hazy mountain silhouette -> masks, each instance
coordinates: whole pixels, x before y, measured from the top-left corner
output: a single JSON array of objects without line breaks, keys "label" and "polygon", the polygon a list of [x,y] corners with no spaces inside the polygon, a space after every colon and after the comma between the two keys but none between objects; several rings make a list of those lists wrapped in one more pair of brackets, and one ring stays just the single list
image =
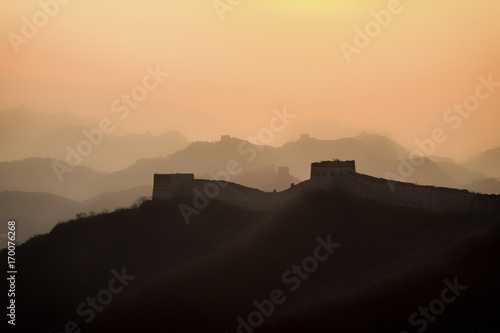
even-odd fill
[{"label": "hazy mountain silhouette", "polygon": [[[79,213],[79,206],[77,202],[72,200],[48,193],[9,191],[2,191],[0,194],[0,219],[7,221],[13,220],[19,222],[16,232],[16,239],[18,243],[22,243],[32,236],[49,232],[55,224],[67,219],[74,218],[75,214]],[[8,244],[1,242],[0,247],[5,248]]]},{"label": "hazy mountain silhouette", "polygon": [[[287,126],[286,131],[277,133],[272,143],[273,146],[278,146],[286,144],[287,142],[296,140],[302,134],[308,134],[312,137],[322,140],[335,140],[348,137],[352,137],[361,134],[363,131],[357,128],[344,126],[332,118],[316,118],[305,121],[297,121],[295,120]],[[257,129],[250,134],[253,134],[260,129]]]},{"label": "hazy mountain silhouette", "polygon": [[473,181],[471,184],[467,185],[467,189],[471,191],[487,194],[500,194],[500,179],[491,178],[487,178],[485,179],[481,179]]},{"label": "hazy mountain silhouette", "polygon": [[[103,183],[108,173],[96,171],[86,166],[80,166],[73,169],[71,173],[65,173],[62,183],[59,181],[53,169],[52,163],[57,160],[46,158],[29,158],[20,161],[6,162],[0,162],[0,189],[14,191],[39,192],[45,192],[54,194],[75,200],[85,200],[101,193],[114,190],[109,188],[107,184]],[[128,187],[123,187],[119,189],[125,189]]]},{"label": "hazy mountain silhouette", "polygon": [[[256,332],[382,332],[411,330],[408,320],[411,314],[441,296],[445,280],[467,286],[435,321],[428,323],[427,332],[469,332],[473,329],[483,332],[497,332],[499,328],[500,290],[498,286],[500,250],[500,218],[498,214],[473,214],[437,213],[414,209],[397,208],[368,201],[338,190],[314,191],[305,192],[287,205],[263,212],[254,212],[237,208],[214,199],[202,213],[193,217],[190,225],[186,225],[178,209],[180,203],[191,203],[192,197],[179,197],[169,201],[144,203],[141,207],[58,224],[48,235],[39,236],[18,247],[17,260],[23,263],[23,272],[16,281],[18,310],[24,316],[18,327],[25,330],[60,331],[68,321],[74,321],[86,332],[120,331],[237,332],[239,315],[248,322],[248,315],[257,309],[252,302],[268,300],[273,290],[280,289],[286,298],[268,317],[264,316],[262,325]],[[75,310],[78,305],[108,286],[113,270],[122,271],[134,279],[87,325]],[[319,239],[341,244],[304,279],[294,275],[297,283],[285,282],[282,275],[295,264],[301,265],[304,259],[313,255]],[[6,250],[1,255],[2,269],[6,270]]]},{"label": "hazy mountain silhouette", "polygon": [[[133,164],[140,158],[150,158],[166,156],[184,148],[190,143],[178,132],[168,132],[160,135],[152,135],[148,133],[142,135],[136,134],[132,134],[121,136],[115,136],[105,137],[100,145],[94,148],[92,153],[83,159],[82,165],[88,166],[96,170],[110,172],[121,170]],[[40,155],[64,161],[68,153],[66,149],[66,145],[70,145],[74,150],[78,142],[85,138],[81,130],[91,130],[83,127],[65,126],[58,130],[41,138],[35,146]]]},{"label": "hazy mountain silhouette", "polygon": [[[199,178],[211,178],[210,173],[215,174],[226,170],[228,162],[234,160],[240,164],[240,173],[231,179],[251,187],[267,190],[282,188],[289,182],[301,181],[309,178],[311,161],[329,160],[335,158],[346,160],[356,160],[358,172],[378,177],[386,177],[387,170],[399,176],[398,169],[401,162],[398,158],[410,156],[406,150],[393,141],[380,135],[365,133],[355,137],[336,140],[320,140],[312,138],[305,138],[288,143],[280,147],[254,145],[236,138],[231,138],[215,142],[194,142],[184,149],[165,157],[142,159],[122,170],[110,173],[98,172],[85,166],[76,167],[73,172],[64,174],[60,183],[52,167],[54,160],[33,158],[20,161],[0,163],[0,190],[46,192],[76,200],[84,200],[108,191],[119,191],[142,185],[151,185],[153,173],[164,173],[187,172],[193,173]],[[478,173],[470,172],[462,167],[443,163],[435,163],[427,158],[423,164],[415,168],[410,175],[403,175],[404,181],[422,184],[462,188],[474,180],[484,178]],[[289,166],[292,178],[281,185],[273,185],[266,180],[250,175],[254,172],[259,172],[274,166]]]},{"label": "hazy mountain silhouette", "polygon": [[[2,161],[18,160],[35,156],[52,158],[64,161],[68,155],[67,146],[74,150],[82,140],[88,140],[82,131],[90,132],[98,126],[100,120],[75,116],[67,112],[50,114],[32,111],[22,107],[0,112],[0,147],[2,151]],[[110,172],[120,170],[134,163],[140,158],[149,158],[168,155],[186,147],[189,142],[178,132],[172,131],[160,135],[142,134],[114,135],[124,131],[117,128],[111,137],[106,135],[98,146],[93,145],[92,153],[83,159],[82,164],[97,170]]]},{"label": "hazy mountain silhouette", "polygon": [[133,203],[139,198],[144,197],[150,198],[152,191],[152,185],[143,185],[135,187],[128,189],[119,191],[115,191],[102,193],[96,196],[86,200],[82,202],[83,207],[86,207],[86,211],[93,211],[100,212],[92,207],[104,207],[101,209],[105,209],[112,210],[118,208],[129,207]]},{"label": "hazy mountain silhouette", "polygon": [[500,176],[500,145],[499,147],[492,149],[486,151],[480,154],[474,156],[466,160],[463,165],[472,170],[476,170],[481,172],[490,177],[499,178]]},{"label": "hazy mountain silhouette", "polygon": [[[127,188],[142,184],[151,184],[151,175],[156,172],[162,173],[189,172],[201,177],[209,172],[216,173],[226,170],[228,161],[236,160],[241,167],[242,172],[259,171],[270,166],[289,166],[291,175],[301,180],[309,179],[310,173],[310,161],[336,158],[361,160],[362,157],[375,154],[396,160],[398,155],[406,152],[403,148],[387,138],[372,134],[364,134],[357,137],[337,140],[331,140],[303,139],[288,143],[280,147],[254,145],[238,138],[231,138],[215,142],[194,142],[186,148],[171,155],[167,158],[142,159],[133,165],[123,170],[110,174],[105,180],[111,184],[121,184]],[[248,184],[248,186],[259,188],[259,184]],[[360,165],[361,170],[367,171]]]},{"label": "hazy mountain silhouette", "polygon": [[[152,186],[141,186],[134,188],[118,192],[108,192],[82,202],[71,200],[54,194],[33,192],[7,191],[0,192],[0,219],[5,221],[14,220],[19,222],[18,225],[16,239],[20,243],[37,234],[47,233],[59,222],[73,218],[80,213],[89,214],[100,213],[104,211],[112,211],[121,207],[130,207],[139,197],[151,197]],[[0,245],[5,248],[5,243]]]},{"label": "hazy mountain silhouette", "polygon": [[476,180],[486,178],[486,176],[480,172],[476,171],[472,171],[466,168],[455,163],[445,162],[435,162],[436,165],[442,170],[456,183],[461,185],[468,184]]},{"label": "hazy mountain silhouette", "polygon": [[[51,114],[33,111],[28,109],[23,106],[18,107],[0,112],[0,141],[1,161],[17,160],[29,157],[38,156],[38,151],[34,149],[34,145],[40,138],[68,125],[77,126],[94,127],[99,121],[88,117],[80,117],[67,112],[60,112]],[[58,144],[64,146],[70,142],[63,141]]]},{"label": "hazy mountain silhouette", "polygon": [[282,160],[284,164],[289,164],[291,173],[303,180],[309,178],[310,168],[310,161],[330,160],[333,158],[337,158],[341,160],[354,160],[358,161],[357,166],[361,172],[372,175],[371,166],[363,164],[362,160],[367,157],[374,155],[389,160],[396,160],[400,154],[407,154],[405,149],[388,138],[375,134],[370,134],[365,133],[351,138],[346,138],[335,140],[319,140],[314,138],[302,139],[288,143],[278,149],[278,151],[269,153],[268,159],[277,159]]},{"label": "hazy mountain silhouette", "polygon": [[[181,133],[190,141],[194,141],[209,138],[218,138],[221,133],[225,133],[234,127],[232,123],[227,124],[227,119],[221,119],[202,109],[180,103],[174,100],[165,100],[160,109],[153,108],[144,113],[131,114],[124,124],[125,127],[135,131],[151,131],[155,133],[161,133],[167,131],[177,131]],[[139,120],[139,124],[132,124],[136,119]],[[158,119],[168,119],[168,121],[158,121]]]},{"label": "hazy mountain silhouette", "polygon": [[434,155],[430,155],[425,157],[436,163],[438,163],[440,162],[452,164],[459,165],[454,159],[447,157],[443,157]]},{"label": "hazy mountain silhouette", "polygon": [[412,161],[404,158],[404,165],[409,165],[413,167],[410,169],[405,168],[403,173],[399,173],[399,169],[402,164],[402,160],[388,160],[375,156],[369,156],[359,160],[358,172],[368,174],[376,177],[389,178],[386,174],[387,171],[400,178],[395,178],[402,181],[425,185],[431,185],[455,188],[460,188],[464,183],[457,182],[445,171],[437,164],[426,158],[418,166],[412,166],[412,162]]}]

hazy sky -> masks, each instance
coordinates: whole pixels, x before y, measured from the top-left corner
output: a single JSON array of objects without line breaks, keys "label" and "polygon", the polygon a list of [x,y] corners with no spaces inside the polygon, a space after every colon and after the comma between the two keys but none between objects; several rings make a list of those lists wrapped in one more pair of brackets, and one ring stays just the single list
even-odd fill
[{"label": "hazy sky", "polygon": [[[222,14],[215,11],[212,0],[164,0],[160,1],[118,0],[74,0],[62,5],[46,23],[38,1],[2,0],[0,4],[1,61],[0,66],[0,109],[5,110],[23,104],[30,109],[46,112],[70,111],[77,114],[99,117],[114,116],[111,106],[114,100],[142,83],[147,67],[154,68],[158,65],[169,74],[120,125],[134,131],[158,133],[175,128],[187,131],[191,140],[200,129],[199,139],[220,132],[241,136],[267,125],[273,116],[272,109],[285,107],[301,121],[323,117],[332,118],[344,125],[391,133],[396,140],[410,148],[415,148],[414,140],[428,138],[434,128],[442,128],[449,139],[438,146],[437,154],[459,158],[500,145],[500,88],[482,101],[477,109],[460,124],[442,120],[446,110],[475,93],[479,75],[500,82],[500,2],[496,0],[469,1],[453,0],[401,0],[399,7],[391,7],[393,1],[317,0],[245,0]],[[354,46],[355,28],[363,29],[374,20],[371,11],[385,10],[389,7],[398,9],[399,13],[391,15],[391,21],[370,39],[368,46],[359,49],[349,64],[340,47],[343,42]],[[17,46],[19,52],[14,51],[11,32],[23,38],[23,16],[32,22],[34,17],[39,20],[38,33],[24,29],[32,35]],[[42,0],[43,4],[56,0]]]}]

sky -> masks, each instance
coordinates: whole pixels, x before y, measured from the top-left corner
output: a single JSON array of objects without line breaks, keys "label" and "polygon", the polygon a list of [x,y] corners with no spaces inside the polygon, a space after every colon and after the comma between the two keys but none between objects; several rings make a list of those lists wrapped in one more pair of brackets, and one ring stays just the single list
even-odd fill
[{"label": "sky", "polygon": [[[480,88],[482,98],[465,116],[449,109],[475,96],[480,78],[500,83],[500,22],[498,18],[500,2],[493,0],[476,1],[452,0],[351,1],[345,0],[156,0],[58,0],[24,1],[4,0],[0,2],[0,90],[0,111],[22,105],[33,110],[50,113],[65,111],[98,118],[119,116],[112,107],[114,102],[143,84],[150,70],[166,73],[156,81],[146,80],[150,87],[155,85],[119,125],[128,131],[142,133],[149,130],[156,135],[175,128],[192,140],[214,139],[215,135],[226,134],[243,137],[267,126],[274,115],[273,110],[285,108],[300,122],[322,118],[331,118],[345,126],[389,134],[393,139],[410,149],[419,147],[414,141],[431,139],[433,131],[440,128],[446,139],[436,145],[435,154],[460,159],[500,145],[500,87]],[[114,106],[123,106],[123,100]]]}]

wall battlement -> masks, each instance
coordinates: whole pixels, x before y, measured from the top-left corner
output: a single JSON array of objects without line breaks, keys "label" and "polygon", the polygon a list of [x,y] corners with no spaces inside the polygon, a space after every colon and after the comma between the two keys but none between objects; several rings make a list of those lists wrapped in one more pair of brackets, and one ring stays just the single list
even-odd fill
[{"label": "wall battlement", "polygon": [[[188,196],[199,202],[214,199],[229,203],[241,208],[253,210],[270,210],[281,202],[281,198],[276,193],[264,192],[260,190],[247,187],[235,183],[224,181],[217,181],[202,179],[194,179],[194,177],[188,181],[172,182],[167,183],[167,186],[158,188],[156,187],[153,188],[153,200],[169,200],[181,196]],[[163,176],[171,176],[169,175],[160,175]]]},{"label": "wall battlement", "polygon": [[347,173],[355,173],[355,161],[345,161],[334,160],[330,161],[326,161],[313,163],[311,165],[311,179],[329,179],[333,177],[338,174]]},{"label": "wall battlement", "polygon": [[167,188],[175,184],[188,182],[192,182],[194,179],[194,174],[190,173],[178,173],[176,174],[155,174],[154,177],[154,188]]},{"label": "wall battlement", "polygon": [[324,190],[339,189],[345,192],[380,203],[401,207],[417,208],[439,212],[483,212],[500,211],[500,195],[491,195],[477,194],[464,190],[439,187],[418,185],[373,177],[355,172],[355,161],[341,161],[335,160],[311,164],[311,179],[303,182],[284,191],[275,193],[265,192],[230,182],[195,179],[193,174],[154,174],[153,200],[168,200],[181,195],[193,196],[203,194],[207,197],[226,202],[242,208],[254,210],[264,210],[275,209],[286,203],[290,202],[306,192],[313,190]]},{"label": "wall battlement", "polygon": [[472,193],[466,190],[420,185],[416,185],[411,183],[397,182],[380,178],[373,177],[366,175],[354,173],[355,174],[345,174],[337,176],[335,180],[326,185],[327,188],[331,187],[340,188],[345,191],[377,202],[403,207],[419,208],[433,211],[464,212],[486,212],[500,210],[500,196],[496,195],[485,195]]}]

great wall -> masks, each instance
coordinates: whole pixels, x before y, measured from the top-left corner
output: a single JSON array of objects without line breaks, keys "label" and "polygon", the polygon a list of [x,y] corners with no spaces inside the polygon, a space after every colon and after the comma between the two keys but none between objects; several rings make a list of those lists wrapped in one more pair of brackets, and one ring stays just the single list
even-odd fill
[{"label": "great wall", "polygon": [[357,173],[355,169],[355,161],[342,161],[335,160],[311,163],[311,175],[309,179],[280,192],[265,192],[230,182],[215,180],[195,179],[193,174],[154,174],[153,200],[168,200],[178,196],[203,196],[210,199],[214,198],[242,208],[253,210],[269,210],[283,205],[308,191],[321,190],[326,191],[336,189],[377,202],[399,207],[419,208],[439,212],[485,212],[500,211],[500,195],[488,195],[472,193],[466,190],[420,185],[383,179]]}]

